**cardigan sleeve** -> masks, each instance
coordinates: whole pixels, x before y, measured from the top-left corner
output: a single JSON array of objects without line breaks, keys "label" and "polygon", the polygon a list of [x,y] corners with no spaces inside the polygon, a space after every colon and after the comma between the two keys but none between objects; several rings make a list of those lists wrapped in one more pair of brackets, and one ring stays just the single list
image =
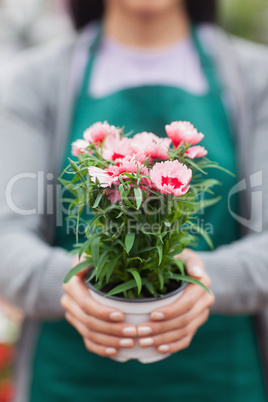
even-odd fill
[{"label": "cardigan sleeve", "polygon": [[52,123],[52,113],[45,101],[44,91],[56,91],[49,79],[45,68],[39,68],[42,63],[29,56],[29,60],[16,68],[6,86],[1,106],[0,117],[0,158],[1,162],[0,179],[0,253],[1,257],[0,272],[0,293],[9,302],[20,307],[28,316],[44,319],[63,317],[64,313],[60,303],[60,298],[63,293],[62,284],[65,276],[72,264],[72,259],[63,249],[49,246],[46,241],[46,222],[47,218],[43,203],[49,168],[49,154],[53,132]]},{"label": "cardigan sleeve", "polygon": [[263,233],[259,235],[249,235],[227,246],[223,246],[212,252],[204,252],[199,254],[205,265],[206,270],[210,276],[212,281],[212,285],[211,289],[215,296],[215,303],[210,310],[215,313],[229,314],[258,313],[267,308],[268,306],[268,233]]},{"label": "cardigan sleeve", "polygon": [[[243,41],[236,41],[236,51],[239,57],[242,75],[241,80],[247,100],[248,110],[243,112],[248,116],[243,116],[246,122],[245,128],[248,134],[244,130],[240,135],[244,149],[239,163],[246,167],[244,177],[240,177],[241,182],[240,194],[241,210],[248,210],[248,216],[238,220],[242,225],[247,226],[247,235],[229,245],[222,246],[211,252],[200,252],[200,256],[204,262],[206,269],[212,280],[212,289],[217,300],[211,310],[216,313],[236,314],[241,313],[258,313],[268,308],[268,159],[267,155],[268,149],[268,51],[266,47]],[[244,208],[246,203],[249,208]]]}]

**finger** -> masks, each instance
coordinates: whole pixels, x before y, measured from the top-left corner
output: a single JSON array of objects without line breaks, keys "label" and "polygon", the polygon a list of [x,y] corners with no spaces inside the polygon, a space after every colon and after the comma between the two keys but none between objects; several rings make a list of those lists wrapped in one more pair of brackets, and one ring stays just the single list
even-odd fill
[{"label": "finger", "polygon": [[88,339],[84,339],[84,343],[87,350],[92,353],[96,354],[102,357],[108,357],[115,356],[118,354],[118,350],[114,348],[101,346],[101,345],[96,344]]},{"label": "finger", "polygon": [[112,323],[98,319],[85,313],[79,306],[69,295],[65,294],[61,300],[62,307],[79,321],[86,327],[96,332],[122,337],[122,336],[129,337],[136,337],[137,334],[136,327],[133,325],[125,323]]},{"label": "finger", "polygon": [[206,293],[195,305],[192,310],[185,314],[176,317],[172,319],[158,322],[149,321],[138,326],[137,329],[137,335],[140,337],[151,335],[156,335],[170,331],[186,327],[198,316],[207,308],[211,306],[214,302],[214,298],[211,294]]},{"label": "finger", "polygon": [[[170,353],[172,354],[180,351],[185,349],[189,347],[191,343],[193,338],[199,327],[197,327],[195,331],[185,337],[174,342],[168,343],[170,344],[164,343],[156,348],[159,353]],[[208,311],[207,311],[203,318],[203,323],[206,322],[208,315]],[[201,323],[199,326],[203,325]]]},{"label": "finger", "polygon": [[66,313],[66,320],[79,332],[82,337],[102,346],[116,348],[116,349],[121,348],[132,348],[134,345],[134,340],[130,338],[121,338],[100,333],[90,330],[73,316],[69,313]]},{"label": "finger", "polygon": [[137,341],[141,347],[157,346],[156,347],[163,345],[167,345],[171,343],[176,342],[183,339],[194,335],[200,326],[204,324],[207,320],[209,316],[209,311],[210,310],[206,309],[198,316],[186,327],[181,328],[158,335],[146,338],[141,338]]},{"label": "finger", "polygon": [[89,339],[89,338],[84,336],[83,334],[89,335],[87,334],[88,329],[86,328],[78,321],[72,316],[68,313],[66,315],[66,320],[81,334],[84,339],[84,342],[87,350],[100,356],[104,357],[113,356],[117,354],[118,350],[115,348],[96,344]]},{"label": "finger", "polygon": [[76,302],[80,307],[85,314],[91,315],[99,319],[109,321],[124,321],[124,314],[120,311],[116,309],[105,306],[99,303],[92,298],[86,285],[82,279],[75,275],[68,283],[64,285],[64,289],[67,294],[76,301]]},{"label": "finger", "polygon": [[192,250],[188,249],[185,249],[182,253],[176,256],[176,258],[183,260],[185,262],[187,273],[191,276],[197,279],[202,279],[205,273],[205,268],[203,262],[200,258],[197,253]]},{"label": "finger", "polygon": [[[74,267],[80,263],[85,261],[88,256],[86,253],[83,253],[81,257],[79,259],[79,255],[77,254],[76,254],[73,259],[73,265],[72,263],[73,267]],[[89,264],[90,266],[90,263]]]},{"label": "finger", "polygon": [[201,286],[189,284],[182,295],[174,302],[166,306],[153,311],[150,316],[151,321],[156,321],[169,320],[177,317],[181,315],[185,314],[194,308],[195,304],[199,301],[204,294],[207,293]]},{"label": "finger", "polygon": [[[73,260],[73,265],[72,263],[73,268],[77,266],[79,264],[85,261],[86,259],[86,255],[84,252],[80,259],[78,255],[75,256]],[[80,271],[76,274],[77,277],[82,279],[84,280],[90,268],[90,263],[89,263],[87,268],[84,269]]]},{"label": "finger", "polygon": [[168,353],[173,354],[182,350],[186,349],[190,346],[192,339],[191,335],[187,337],[182,339],[178,341],[172,343],[168,345],[164,344],[157,347],[157,351],[160,353],[164,354]]},{"label": "finger", "polygon": [[135,342],[134,339],[130,338],[121,338],[100,333],[94,331],[90,331],[88,338],[89,339],[95,343],[103,346],[117,348],[115,349],[124,348],[133,348]]}]

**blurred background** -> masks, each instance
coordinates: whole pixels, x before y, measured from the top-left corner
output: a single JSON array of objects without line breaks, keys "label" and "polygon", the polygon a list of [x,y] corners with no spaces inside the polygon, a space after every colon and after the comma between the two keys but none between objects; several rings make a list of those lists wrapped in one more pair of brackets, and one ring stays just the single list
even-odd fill
[{"label": "blurred background", "polygon": [[[49,41],[59,36],[64,35],[72,30],[72,26],[68,18],[66,10],[66,5],[68,0],[0,0],[0,86],[2,77],[8,62],[12,59],[17,52],[26,47],[33,46]],[[232,33],[248,39],[268,44],[268,0],[218,0],[219,6],[219,24]]]},{"label": "blurred background", "polygon": [[[12,64],[17,54],[26,48],[36,46],[68,34],[72,29],[72,25],[67,15],[67,0],[0,0],[0,100],[1,98],[1,81]],[[219,12],[218,20],[220,25],[228,31],[241,37],[262,43],[268,44],[268,0],[218,0]],[[14,354],[14,346],[18,337],[22,314],[16,309],[8,305],[0,297],[0,402],[9,402],[12,398],[12,362]]]},{"label": "blurred background", "polygon": [[219,22],[225,29],[234,34],[245,38],[251,40],[263,43],[268,44],[268,0],[218,0],[219,6]]}]

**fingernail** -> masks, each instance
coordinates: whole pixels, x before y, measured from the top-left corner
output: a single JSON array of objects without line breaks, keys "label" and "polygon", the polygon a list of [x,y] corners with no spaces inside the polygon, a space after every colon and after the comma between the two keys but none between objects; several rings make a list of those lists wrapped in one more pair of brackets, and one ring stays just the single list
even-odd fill
[{"label": "fingernail", "polygon": [[154,320],[160,320],[164,319],[164,314],[161,312],[153,312],[151,318]]},{"label": "fingernail", "polygon": [[137,331],[136,328],[132,327],[124,327],[122,331],[125,336],[136,336]]},{"label": "fingernail", "polygon": [[170,349],[169,345],[162,345],[158,347],[158,351],[160,352],[164,352],[165,353],[169,351]]},{"label": "fingernail", "polygon": [[116,349],[114,348],[106,348],[105,352],[106,350],[106,354],[111,355],[115,354],[116,353]]},{"label": "fingernail", "polygon": [[203,271],[201,267],[197,266],[192,266],[194,267],[189,268],[189,274],[195,277],[200,278],[203,276]]},{"label": "fingernail", "polygon": [[110,319],[114,321],[119,321],[124,319],[124,317],[122,313],[118,312],[112,312],[110,315]]},{"label": "fingernail", "polygon": [[153,339],[151,338],[143,338],[145,339],[140,339],[140,340],[139,342],[141,346],[149,346],[153,345]]},{"label": "fingernail", "polygon": [[144,327],[140,327],[137,329],[138,335],[139,336],[143,336],[148,335],[152,333],[152,329],[151,327],[143,326]]},{"label": "fingernail", "polygon": [[132,339],[122,339],[121,341],[120,339],[119,345],[122,347],[133,347],[134,343]]}]

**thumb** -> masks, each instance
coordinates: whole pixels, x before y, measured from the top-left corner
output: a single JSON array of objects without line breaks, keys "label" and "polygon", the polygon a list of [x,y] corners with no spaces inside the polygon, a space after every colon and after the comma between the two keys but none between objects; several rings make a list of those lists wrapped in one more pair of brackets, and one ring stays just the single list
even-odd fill
[{"label": "thumb", "polygon": [[202,261],[198,255],[194,251],[189,249],[185,249],[182,253],[175,257],[184,261],[188,275],[197,279],[201,279],[203,278],[205,274],[205,270],[204,265]]},{"label": "thumb", "polygon": [[[86,259],[87,254],[83,253],[80,259],[79,258],[76,254],[73,260],[73,267],[74,267],[80,263],[85,261]],[[82,279],[85,277],[90,267],[90,263],[89,262],[89,267],[82,270],[77,273],[76,276]]]}]

